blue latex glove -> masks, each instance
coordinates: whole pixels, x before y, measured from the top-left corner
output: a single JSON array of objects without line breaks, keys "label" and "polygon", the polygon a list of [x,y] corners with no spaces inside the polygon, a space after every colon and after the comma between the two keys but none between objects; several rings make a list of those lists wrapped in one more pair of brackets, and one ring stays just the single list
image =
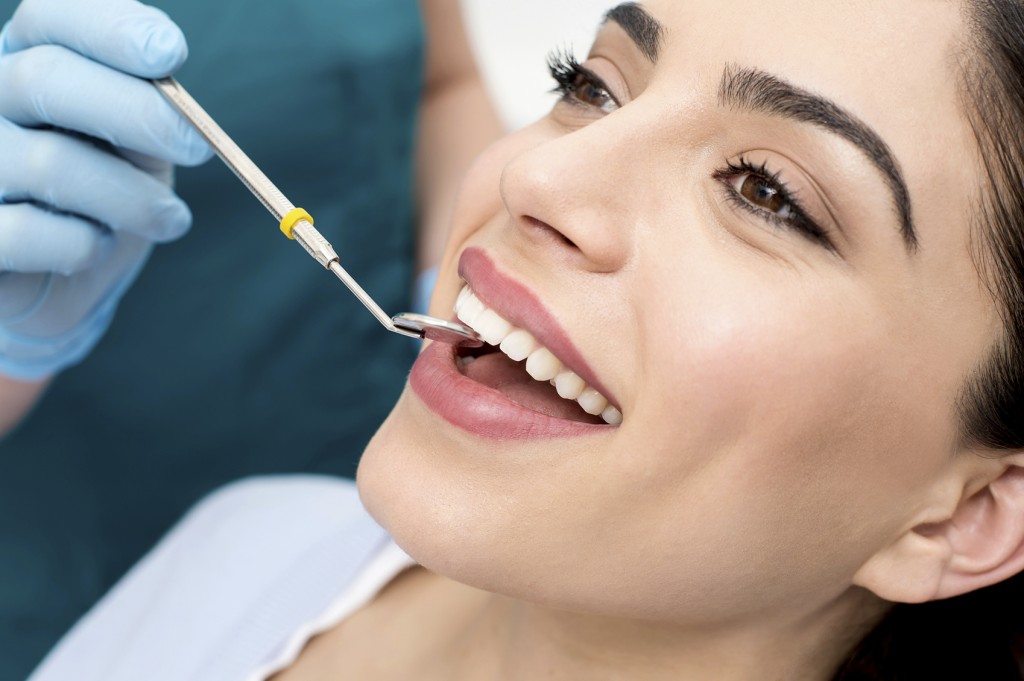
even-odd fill
[{"label": "blue latex glove", "polygon": [[182,32],[163,12],[130,0],[24,0],[0,35],[0,373],[22,380],[42,379],[80,360],[94,347],[109,326],[118,301],[140,271],[153,245],[181,237],[191,225],[191,212],[171,188],[174,165],[197,165],[213,153],[199,135],[165,102],[153,86],[142,79],[170,75],[187,59],[187,46]]}]

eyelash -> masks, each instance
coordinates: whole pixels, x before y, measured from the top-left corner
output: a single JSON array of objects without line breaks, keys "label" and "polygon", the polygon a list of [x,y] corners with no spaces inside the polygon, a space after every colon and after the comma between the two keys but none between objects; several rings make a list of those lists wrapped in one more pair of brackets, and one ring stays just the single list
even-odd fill
[{"label": "eyelash", "polygon": [[[756,166],[742,156],[737,163],[726,161],[726,167],[714,172],[713,177],[722,183],[728,200],[734,206],[766,221],[778,229],[795,229],[809,239],[821,245],[831,252],[835,252],[834,246],[828,237],[827,231],[810,218],[795,195],[777,173],[768,169],[766,162]],[[590,70],[582,66],[570,51],[556,51],[549,54],[548,63],[550,73],[556,84],[554,92],[561,95],[561,101],[580,107],[604,109],[580,99],[578,95],[581,84],[602,91],[616,107],[621,106],[603,80]],[[748,175],[759,178],[775,190],[782,201],[790,207],[791,217],[784,218],[755,205],[739,193],[730,181],[741,175]]]},{"label": "eyelash", "polygon": [[[738,162],[726,162],[726,167],[716,171],[713,176],[723,184],[727,199],[735,206],[765,220],[779,229],[795,229],[811,240],[817,242],[831,252],[836,251],[828,236],[827,231],[818,225],[806,212],[795,194],[779,176],[779,173],[770,170],[765,163],[754,165],[744,157],[740,157]],[[763,181],[777,192],[781,201],[790,207],[791,217],[784,218],[766,209],[755,205],[738,191],[731,181],[741,175],[750,175]]]},{"label": "eyelash", "polygon": [[606,112],[604,108],[580,99],[578,95],[581,85],[598,90],[606,96],[611,104],[618,108],[620,104],[607,85],[598,75],[580,64],[571,51],[556,51],[549,54],[548,59],[548,66],[551,76],[557,82],[553,92],[561,95],[561,101],[582,107],[593,108]]}]

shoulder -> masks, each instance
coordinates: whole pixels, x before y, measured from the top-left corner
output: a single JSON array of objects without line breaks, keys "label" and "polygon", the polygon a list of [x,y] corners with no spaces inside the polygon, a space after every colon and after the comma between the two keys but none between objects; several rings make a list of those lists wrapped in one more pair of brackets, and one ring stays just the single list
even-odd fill
[{"label": "shoulder", "polygon": [[349,544],[377,541],[386,535],[363,509],[353,482],[342,479],[310,475],[283,475],[244,479],[221,488],[197,503],[137,567],[160,561],[168,562],[172,556],[187,557],[191,572],[208,568],[224,568],[233,563],[250,571],[266,572],[278,565],[290,563],[295,554],[325,538]]},{"label": "shoulder", "polygon": [[364,511],[353,483],[333,478],[305,475],[245,479],[222,488],[199,502],[63,639],[32,678],[36,681],[76,679],[190,678],[198,669],[209,668],[211,655],[224,665],[236,660],[239,669],[253,663],[326,604],[389,542],[387,535]]},{"label": "shoulder", "polygon": [[220,488],[199,501],[166,536],[164,542],[227,540],[232,544],[244,543],[249,532],[258,532],[264,539],[273,537],[286,542],[301,541],[328,528],[343,528],[350,525],[372,523],[361,503],[354,483],[344,479],[312,475],[282,475],[246,478]]}]

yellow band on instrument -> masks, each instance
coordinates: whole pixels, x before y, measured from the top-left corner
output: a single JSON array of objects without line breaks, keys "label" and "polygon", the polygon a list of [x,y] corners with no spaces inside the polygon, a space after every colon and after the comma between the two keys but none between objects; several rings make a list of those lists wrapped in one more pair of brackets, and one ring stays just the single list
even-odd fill
[{"label": "yellow band on instrument", "polygon": [[280,224],[280,229],[285,236],[290,239],[294,239],[292,232],[295,225],[298,221],[305,219],[311,224],[314,223],[313,218],[302,208],[296,207],[284,216]]}]

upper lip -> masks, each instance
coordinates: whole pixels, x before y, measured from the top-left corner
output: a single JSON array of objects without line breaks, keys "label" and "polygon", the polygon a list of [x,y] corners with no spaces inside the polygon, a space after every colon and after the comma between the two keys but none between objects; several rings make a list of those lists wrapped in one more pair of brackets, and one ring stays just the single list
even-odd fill
[{"label": "upper lip", "polygon": [[531,289],[500,271],[488,254],[479,247],[471,247],[464,250],[460,257],[458,269],[460,277],[468,284],[479,300],[515,327],[529,331],[539,343],[548,349],[561,361],[565,368],[575,373],[607,399],[609,403],[619,408],[618,402],[598,378],[562,326]]}]

